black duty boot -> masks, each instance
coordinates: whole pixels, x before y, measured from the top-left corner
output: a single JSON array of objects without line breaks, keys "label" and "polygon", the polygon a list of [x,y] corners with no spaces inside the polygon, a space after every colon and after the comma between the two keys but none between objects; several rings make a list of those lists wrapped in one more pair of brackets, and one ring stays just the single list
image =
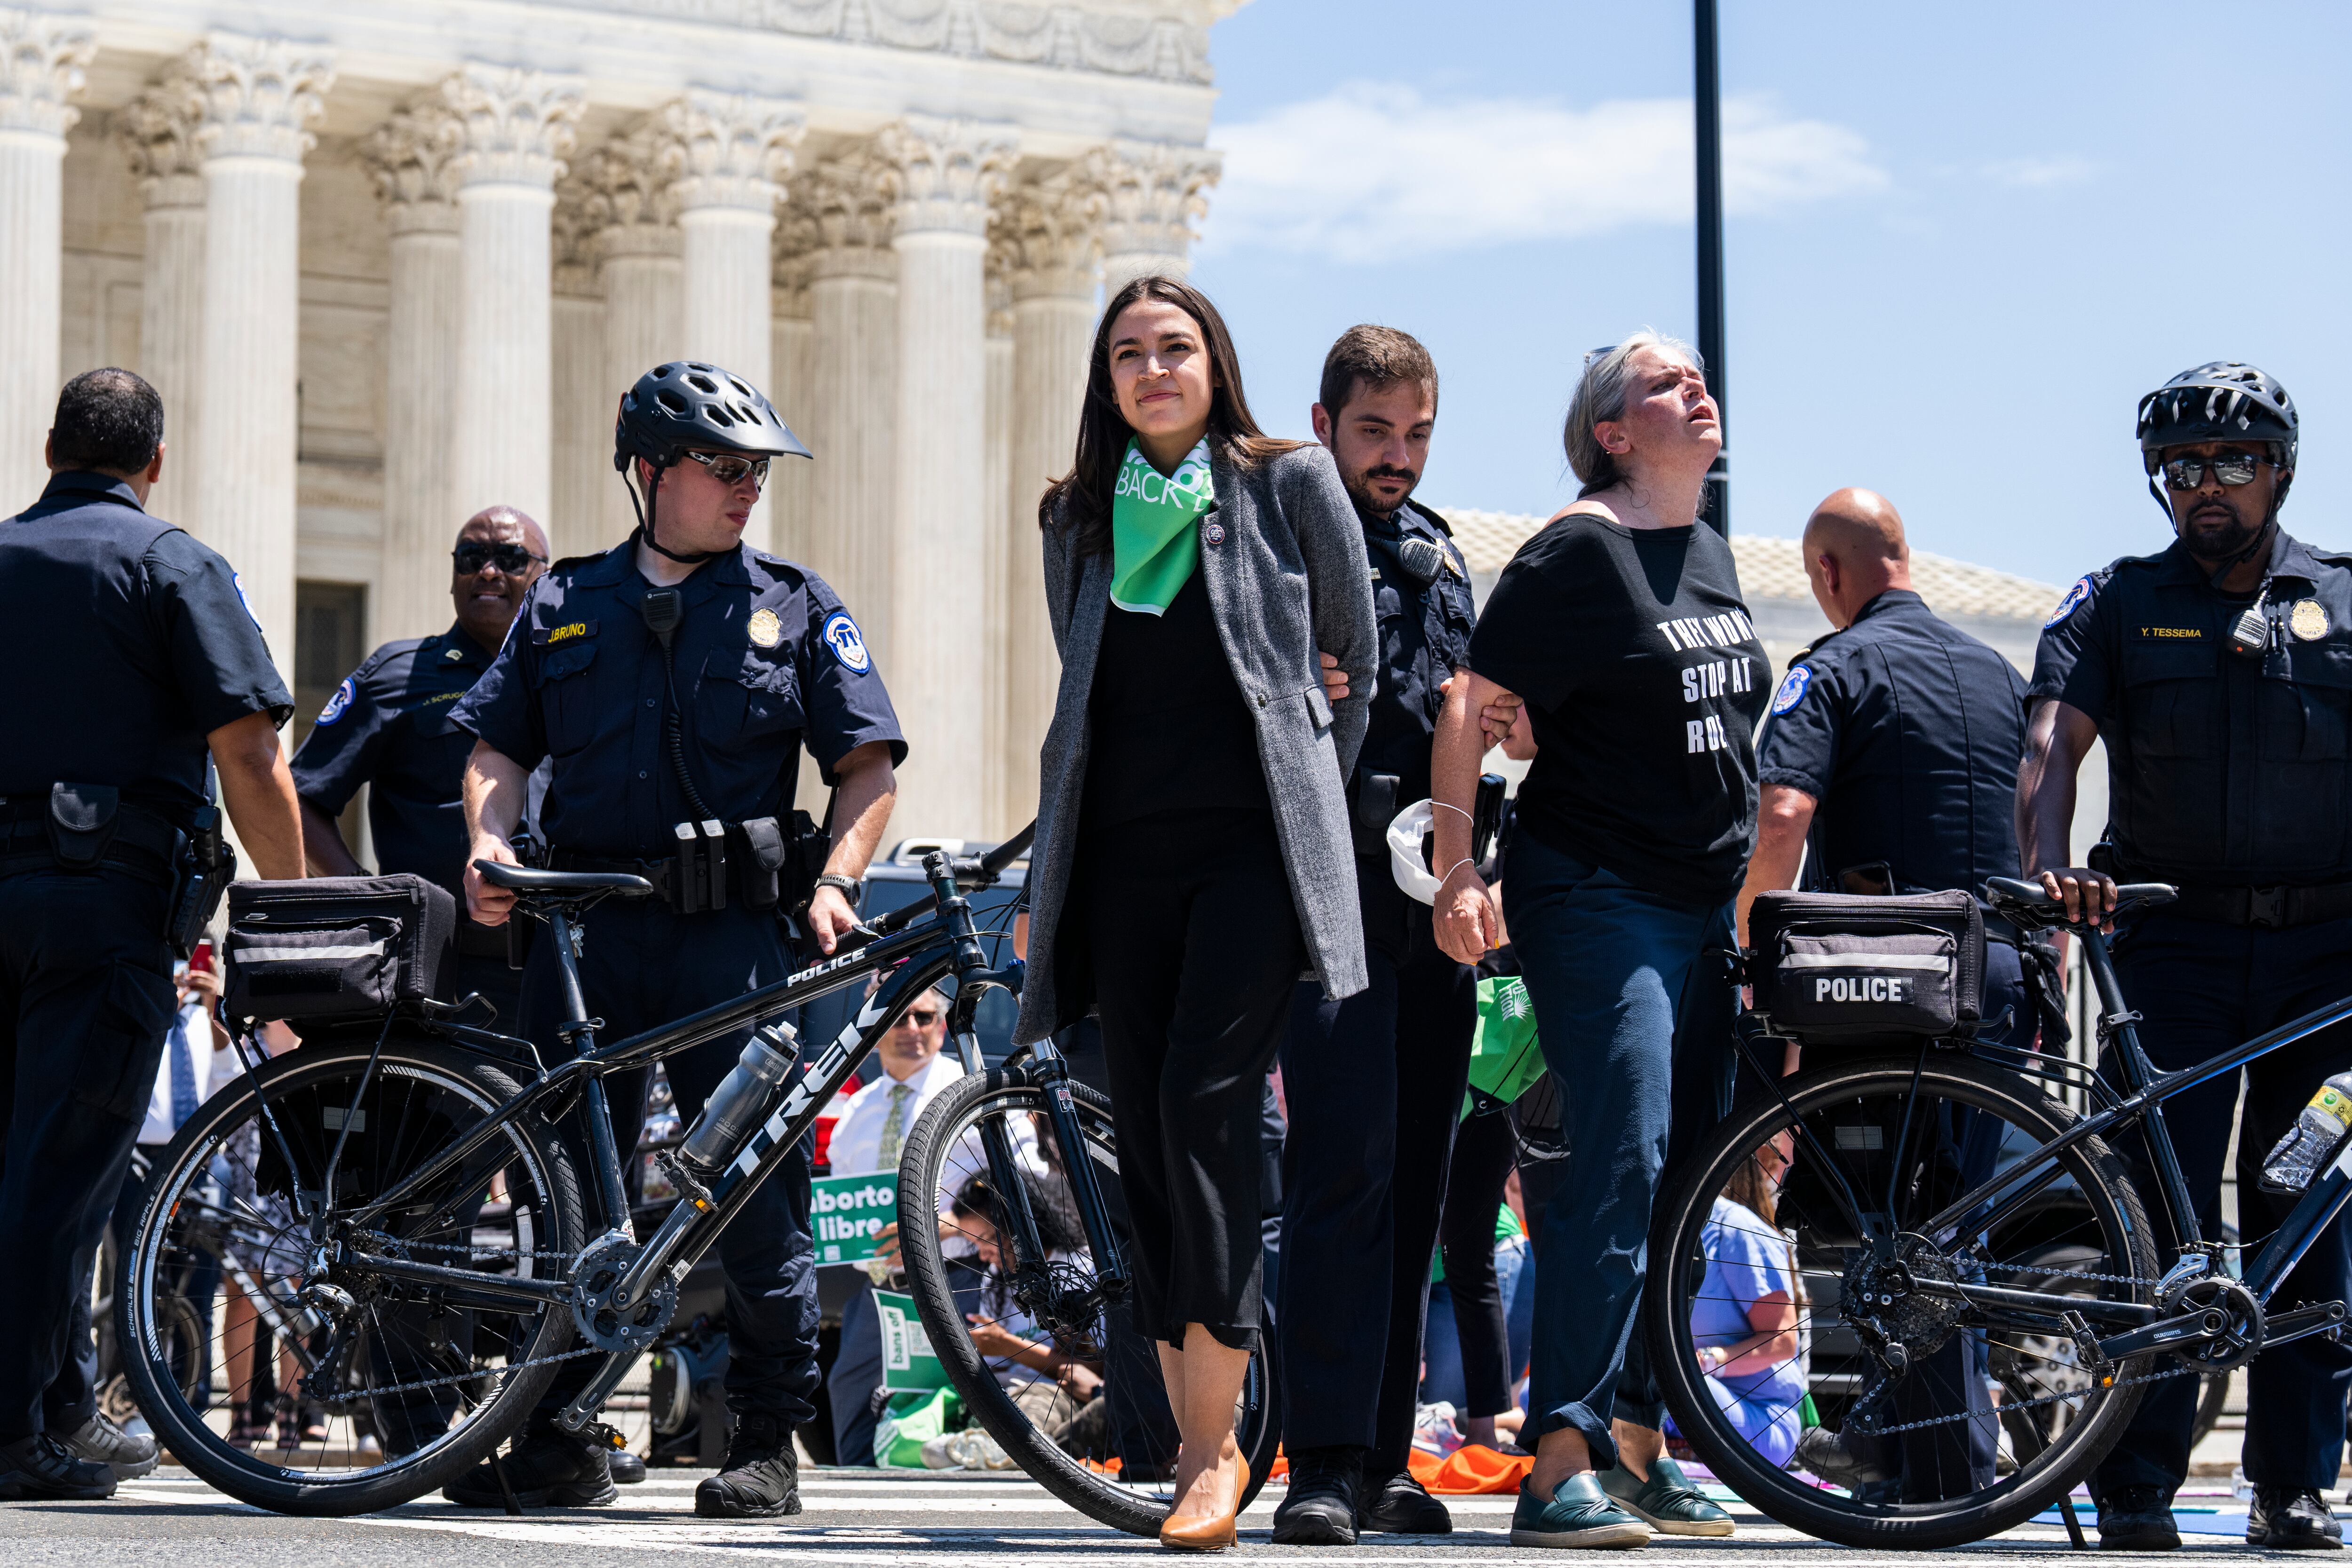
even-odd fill
[{"label": "black duty boot", "polygon": [[2342,1547],[2342,1528],[2318,1491],[2310,1489],[2257,1486],[2250,1509],[2246,1541],[2271,1549],[2303,1550],[2336,1550]]},{"label": "black duty boot", "polygon": [[647,1469],[644,1458],[631,1451],[621,1449],[608,1455],[608,1468],[613,1480],[616,1486],[635,1485],[643,1482],[646,1479]]},{"label": "black duty boot", "polygon": [[[518,1507],[603,1507],[616,1500],[605,1449],[588,1434],[568,1434],[552,1426],[533,1424],[516,1439],[502,1461],[486,1461],[442,1490],[445,1498],[464,1507],[505,1508],[509,1487]],[[506,1485],[501,1486],[497,1466],[503,1463]]]},{"label": "black duty boot", "polygon": [[1302,1450],[1291,1458],[1287,1493],[1276,1511],[1272,1536],[1274,1543],[1297,1545],[1354,1545],[1358,1537],[1358,1505],[1363,1449],[1343,1447]]},{"label": "black duty boot", "polygon": [[764,1518],[801,1513],[796,1460],[790,1429],[771,1415],[749,1415],[739,1417],[721,1471],[699,1483],[695,1495],[695,1512],[703,1518]]},{"label": "black duty boot", "polygon": [[2100,1544],[2103,1549],[2128,1551],[2171,1551],[2179,1549],[2180,1540],[2170,1505],[2170,1495],[2163,1489],[2149,1484],[2118,1489],[2097,1499]]},{"label": "black duty boot", "polygon": [[56,1437],[45,1432],[0,1447],[0,1500],[94,1500],[110,1496],[116,1490],[116,1477],[109,1465],[79,1458]]},{"label": "black duty boot", "polygon": [[1395,1471],[1383,1479],[1377,1479],[1374,1469],[1369,1466],[1360,1485],[1360,1525],[1362,1530],[1384,1533],[1421,1535],[1449,1534],[1452,1528],[1450,1512],[1406,1469]]},{"label": "black duty boot", "polygon": [[101,1412],[93,1414],[90,1419],[64,1440],[65,1447],[75,1458],[106,1465],[119,1480],[137,1479],[155,1470],[160,1461],[159,1446],[153,1437],[129,1433]]}]

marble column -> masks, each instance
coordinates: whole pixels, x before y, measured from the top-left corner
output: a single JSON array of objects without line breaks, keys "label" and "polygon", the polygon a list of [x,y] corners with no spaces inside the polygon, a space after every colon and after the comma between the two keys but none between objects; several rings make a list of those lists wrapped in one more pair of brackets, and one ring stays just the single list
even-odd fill
[{"label": "marble column", "polygon": [[[806,122],[802,110],[778,100],[696,89],[663,109],[660,120],[683,246],[682,332],[685,356],[720,366],[767,392],[772,381],[772,238],[778,198]],[[772,549],[771,507],[764,495],[745,532],[754,549]]]},{"label": "marble column", "polygon": [[[600,380],[608,433],[619,398],[646,371],[685,353],[681,332],[681,235],[673,220],[674,204],[660,170],[658,126],[646,126],[597,146],[583,160],[579,172],[604,304],[604,358]],[[637,526],[636,510],[618,472],[598,493],[603,541],[615,544]]]},{"label": "marble column", "polygon": [[444,104],[432,99],[398,112],[363,139],[360,152],[386,205],[390,235],[383,529],[373,620],[377,641],[430,635],[446,628],[450,620],[448,550],[464,516],[453,511],[447,472],[459,338],[460,213],[456,199],[455,159],[462,145],[463,127]]},{"label": "marble column", "polygon": [[298,485],[300,185],[314,124],[334,77],[331,58],[311,46],[215,33],[190,50],[183,62],[187,77],[204,96],[204,118],[196,135],[205,185],[205,251],[195,515],[203,520],[205,539],[239,572],[247,601],[284,674],[293,666]]},{"label": "marble column", "polygon": [[[999,612],[1005,626],[1006,694],[1001,744],[1009,801],[1034,803],[1037,796],[1039,750],[1053,712],[1059,679],[1059,663],[1045,601],[1037,510],[1043,491],[1071,467],[1095,326],[1098,232],[1106,198],[1074,170],[1024,184],[1010,193],[999,227],[1005,243],[1013,318],[1012,424],[1008,469],[1005,589]],[[1016,807],[1014,827],[1028,819]]]},{"label": "marble column", "polygon": [[68,131],[79,120],[79,111],[66,100],[83,87],[84,68],[95,54],[94,35],[82,18],[7,9],[0,16],[0,512],[12,513],[37,499],[48,477],[42,453],[58,393],[62,308],[62,167]]},{"label": "marble column", "polygon": [[[810,258],[805,235],[793,236],[792,225],[779,225],[772,294],[772,382],[768,393],[788,425],[806,443],[814,328],[809,307]],[[797,459],[781,464],[768,485],[772,548],[790,559],[807,560],[814,465]]]},{"label": "marble column", "polygon": [[901,776],[896,822],[906,833],[974,834],[983,809],[986,674],[983,638],[992,615],[975,590],[984,583],[987,553],[984,259],[989,205],[1014,153],[1013,141],[996,127],[910,116],[882,131],[877,147],[892,170],[896,198],[893,247],[898,256],[898,365],[891,630],[887,666],[911,756]]},{"label": "marble column", "polygon": [[605,500],[623,482],[612,466],[614,412],[619,389],[606,390],[605,309],[596,283],[596,235],[577,187],[568,180],[559,182],[552,222],[551,371],[553,379],[551,510],[542,520],[555,558],[596,551],[620,541],[625,531],[607,535],[603,526]]},{"label": "marble column", "polygon": [[833,587],[857,619],[877,658],[887,651],[892,624],[892,513],[895,476],[898,265],[890,243],[883,164],[862,149],[829,161],[795,183],[794,209],[806,212],[817,239],[809,256],[811,341],[806,426],[793,425],[814,454],[805,562]]},{"label": "marble column", "polygon": [[458,370],[450,453],[452,512],[463,517],[492,504],[510,504],[538,517],[549,514],[552,491],[551,296],[553,185],[573,144],[583,101],[581,78],[529,70],[469,65],[443,82],[443,99],[463,124],[465,140],[457,159],[460,230]]},{"label": "marble column", "polygon": [[201,441],[197,435],[205,244],[205,185],[195,139],[203,100],[175,71],[113,113],[111,130],[143,197],[144,223],[139,372],[155,388],[164,406],[167,455],[163,474],[146,503],[151,513],[201,535],[194,478]]},{"label": "marble column", "polygon": [[1206,213],[1206,190],[1216,182],[1222,168],[1221,154],[1195,146],[1119,139],[1091,152],[1082,162],[1083,177],[1101,193],[1105,205],[1101,244],[1106,297],[1139,276],[1156,274],[1182,278],[1188,270],[1192,220]]},{"label": "marble column", "polygon": [[1013,651],[1005,612],[1014,542],[1009,524],[1015,343],[1010,285],[1005,274],[1006,247],[1001,244],[991,246],[986,278],[984,482],[982,631],[985,653],[981,833],[999,841],[1027,819],[1015,787],[1007,736]]}]

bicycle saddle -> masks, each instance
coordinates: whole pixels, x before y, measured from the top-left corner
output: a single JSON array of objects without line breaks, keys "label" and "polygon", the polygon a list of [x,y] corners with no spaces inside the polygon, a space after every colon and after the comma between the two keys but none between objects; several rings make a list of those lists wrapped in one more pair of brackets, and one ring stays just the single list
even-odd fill
[{"label": "bicycle saddle", "polygon": [[[2037,929],[2068,925],[2063,900],[2050,895],[2039,883],[1996,877],[1988,880],[1984,888],[1985,898],[1997,912],[2022,928]],[[2122,915],[2170,903],[2178,897],[2177,888],[2164,883],[2118,884],[2114,914]]]},{"label": "bicycle saddle", "polygon": [[564,873],[530,868],[483,859],[472,862],[487,883],[520,893],[557,895],[573,895],[592,894],[616,894],[626,897],[647,896],[656,892],[652,883],[642,876],[615,873]]}]

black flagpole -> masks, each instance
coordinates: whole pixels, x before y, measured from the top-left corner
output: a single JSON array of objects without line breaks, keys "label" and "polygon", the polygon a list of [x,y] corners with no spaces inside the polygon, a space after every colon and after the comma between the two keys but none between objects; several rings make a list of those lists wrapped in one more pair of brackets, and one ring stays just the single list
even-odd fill
[{"label": "black flagpole", "polygon": [[1705,362],[1708,386],[1723,417],[1727,442],[1709,474],[1706,520],[1723,535],[1729,532],[1729,508],[1721,161],[1720,94],[1716,0],[1695,0],[1695,24],[1698,345]]}]

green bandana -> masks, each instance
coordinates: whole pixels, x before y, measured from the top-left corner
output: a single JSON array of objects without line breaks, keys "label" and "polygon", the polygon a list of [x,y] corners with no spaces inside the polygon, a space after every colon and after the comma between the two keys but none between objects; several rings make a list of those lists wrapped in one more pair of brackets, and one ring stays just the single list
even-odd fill
[{"label": "green bandana", "polygon": [[1210,454],[1205,437],[1196,444],[1171,477],[1160,475],[1131,437],[1116,481],[1111,510],[1115,571],[1110,599],[1118,609],[1154,615],[1162,615],[1194,573],[1199,558],[1198,517],[1214,503]]}]

